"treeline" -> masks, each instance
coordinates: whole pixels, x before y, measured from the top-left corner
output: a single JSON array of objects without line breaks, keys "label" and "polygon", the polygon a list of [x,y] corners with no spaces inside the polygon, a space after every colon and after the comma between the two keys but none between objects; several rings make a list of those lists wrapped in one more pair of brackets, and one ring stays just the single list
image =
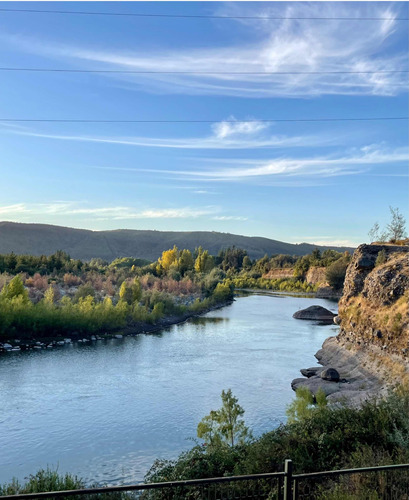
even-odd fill
[{"label": "treeline", "polygon": [[[25,256],[18,260],[12,254],[0,257],[7,271],[0,274],[0,339],[6,340],[21,337],[43,338],[102,333],[129,327],[138,329],[142,325],[157,324],[170,317],[180,318],[205,311],[215,306],[232,300],[234,288],[223,282],[225,274],[215,266],[213,257],[199,247],[194,255],[188,250],[179,250],[175,247],[164,252],[158,262],[150,263],[131,258],[117,259],[110,264],[96,259],[88,263],[71,260],[63,251],[46,258]],[[25,262],[27,271],[15,274]],[[52,272],[43,274],[44,270],[53,268]],[[9,271],[14,268],[14,275]]]},{"label": "treeline", "polygon": [[[200,247],[193,252],[175,247],[164,252],[155,263],[129,257],[117,259],[110,263],[99,259],[93,259],[89,262],[71,259],[69,255],[61,251],[47,257],[9,254],[0,256],[0,339],[10,339],[19,335],[39,337],[80,334],[110,331],[138,324],[156,324],[167,317],[198,313],[233,299],[233,288],[261,288],[275,290],[312,292],[316,288],[305,280],[305,272],[312,266],[327,266],[330,273],[334,268],[341,287],[349,256],[328,249],[321,255],[317,249],[309,256],[299,257],[276,255],[252,261],[244,250],[233,247],[220,251],[216,257]],[[287,278],[267,279],[262,277],[272,269],[283,269],[293,267],[295,276]]]}]

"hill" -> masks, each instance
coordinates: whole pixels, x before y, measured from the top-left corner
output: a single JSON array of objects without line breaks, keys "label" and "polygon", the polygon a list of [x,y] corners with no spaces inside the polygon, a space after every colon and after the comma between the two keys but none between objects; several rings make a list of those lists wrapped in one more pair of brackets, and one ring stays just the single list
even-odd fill
[{"label": "hill", "polygon": [[146,230],[125,230],[95,231],[42,224],[28,223],[0,222],[0,253],[7,253],[39,255],[49,255],[58,250],[65,250],[71,257],[86,260],[97,257],[110,261],[119,257],[136,257],[154,261],[161,255],[162,251],[171,248],[175,245],[180,248],[186,248],[192,251],[199,245],[208,250],[211,254],[215,255],[222,249],[234,246],[247,250],[249,256],[253,259],[262,257],[266,254],[287,254],[301,256],[309,253],[315,248],[322,250],[329,248],[341,251],[353,249],[345,247],[330,247],[318,246],[305,243],[297,244],[292,244],[261,237],[248,237],[234,234],[202,231],[188,232],[178,232]]}]

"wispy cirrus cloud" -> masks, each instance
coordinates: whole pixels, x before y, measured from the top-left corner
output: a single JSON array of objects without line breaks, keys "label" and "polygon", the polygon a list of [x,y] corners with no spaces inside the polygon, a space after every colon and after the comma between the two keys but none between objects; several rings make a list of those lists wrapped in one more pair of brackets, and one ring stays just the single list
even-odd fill
[{"label": "wispy cirrus cloud", "polygon": [[132,207],[124,206],[95,207],[85,206],[83,204],[70,202],[53,202],[51,203],[21,203],[4,206],[0,206],[0,216],[4,218],[19,216],[39,216],[43,215],[52,216],[84,216],[101,220],[121,220],[144,219],[177,219],[196,218],[206,216],[211,216],[220,212],[220,207],[211,206],[201,207],[161,208],[153,208],[138,210]]},{"label": "wispy cirrus cloud", "polygon": [[297,135],[293,136],[283,135],[272,135],[267,131],[273,124],[251,119],[247,122],[238,121],[233,117],[229,117],[228,121],[217,122],[211,125],[211,134],[201,137],[163,138],[155,137],[78,135],[49,133],[36,131],[25,127],[14,128],[4,127],[3,132],[30,137],[36,137],[42,139],[47,139],[120,145],[154,148],[187,149],[223,149],[227,150],[242,149],[291,147],[309,147],[337,142],[340,138],[331,137],[323,133],[319,135]]},{"label": "wispy cirrus cloud", "polygon": [[[228,181],[234,182],[264,177],[290,178],[311,177],[330,177],[359,174],[375,165],[404,164],[409,160],[408,148],[404,147],[391,150],[378,145],[370,145],[349,152],[349,154],[324,156],[309,158],[293,158],[283,157],[270,160],[240,160],[210,159],[209,164],[218,164],[205,169],[185,170],[160,170],[142,169],[146,171],[165,173],[187,180]],[[225,166],[227,162],[230,166]]]},{"label": "wispy cirrus cloud", "polygon": [[[238,5],[232,6],[238,14],[250,12],[252,16],[305,17],[386,17],[390,19],[367,22],[342,21],[334,19],[330,21],[264,20],[240,20],[244,24],[243,41],[232,45],[215,45],[209,48],[144,49],[143,51],[90,46],[71,45],[52,40],[41,41],[17,35],[2,35],[2,41],[13,45],[24,51],[67,62],[77,68],[108,69],[153,72],[149,74],[100,74],[116,84],[150,92],[201,95],[224,95],[246,97],[294,97],[338,94],[349,95],[393,95],[407,91],[407,75],[394,73],[372,75],[368,74],[319,74],[320,71],[392,71],[407,68],[407,55],[393,48],[393,36],[399,33],[402,25],[394,20],[400,7],[396,5],[385,7],[384,3],[353,4],[329,2],[311,3],[298,2],[288,6],[278,3],[270,2],[257,8]],[[289,72],[317,72],[313,74],[259,74],[271,72]],[[170,74],[158,74],[159,71],[168,71]],[[179,74],[187,71],[194,74]]]}]

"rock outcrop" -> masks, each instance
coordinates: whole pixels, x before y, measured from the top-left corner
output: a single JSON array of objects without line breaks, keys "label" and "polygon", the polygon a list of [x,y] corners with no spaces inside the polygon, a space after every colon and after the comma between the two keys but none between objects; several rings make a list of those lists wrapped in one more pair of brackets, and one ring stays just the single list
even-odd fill
[{"label": "rock outcrop", "polygon": [[328,286],[326,275],[327,268],[325,267],[311,266],[308,270],[306,274],[306,280],[308,283],[315,284],[320,284],[323,286]]},{"label": "rock outcrop", "polygon": [[339,314],[341,329],[339,336],[341,341],[346,341],[357,346],[376,346],[391,355],[396,355],[408,359],[409,335],[409,247],[393,245],[361,245],[355,252],[347,271],[344,286],[344,292],[339,304]]},{"label": "rock outcrop", "polygon": [[[387,245],[362,245],[355,251],[346,275],[343,294],[339,304],[339,311],[334,322],[340,326],[339,335],[328,338],[315,356],[323,367],[321,370],[307,369],[300,372],[308,378],[297,378],[291,383],[294,390],[301,386],[308,386],[314,395],[321,388],[327,396],[329,402],[345,401],[353,405],[358,405],[367,398],[384,395],[390,386],[409,382],[409,246]],[[328,380],[325,373],[335,369],[339,376]]]},{"label": "rock outcrop", "polygon": [[294,277],[294,268],[275,268],[277,269],[272,269],[267,273],[262,276],[265,279],[275,279],[290,278]]}]

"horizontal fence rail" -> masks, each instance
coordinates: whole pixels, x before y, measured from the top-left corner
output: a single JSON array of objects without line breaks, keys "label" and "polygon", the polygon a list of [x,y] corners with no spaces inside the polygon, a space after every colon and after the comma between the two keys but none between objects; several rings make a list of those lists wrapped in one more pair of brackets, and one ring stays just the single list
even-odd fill
[{"label": "horizontal fence rail", "polygon": [[317,498],[325,499],[329,492],[333,492],[335,498],[386,500],[409,500],[409,464],[392,465],[327,471],[292,475],[292,500],[313,500]]},{"label": "horizontal fence rail", "polygon": [[[155,483],[105,487],[60,491],[0,496],[0,500],[20,500],[75,497],[85,498],[91,495],[103,495],[107,498],[121,498],[119,495],[115,497],[110,495],[117,493],[125,493],[132,492],[136,493],[134,497],[123,497],[127,498],[145,498],[176,499],[191,498],[215,500],[221,498],[225,499],[234,498],[275,498],[269,495],[276,486],[277,492],[276,498],[280,500],[282,485],[286,476],[285,472],[276,472],[263,474],[234,476]],[[250,490],[260,490],[260,488],[267,490],[264,497],[262,492],[256,493]],[[218,489],[223,492],[221,497],[217,492],[216,485],[223,487]],[[259,482],[267,483],[267,488],[263,485]],[[236,494],[233,496],[227,496],[232,492]],[[237,487],[244,483],[244,488]],[[149,493],[157,493],[157,495],[149,495]],[[271,485],[275,479],[276,485]],[[225,486],[230,487],[228,491]],[[181,492],[185,496],[180,496]],[[245,491],[240,493],[241,489]]]},{"label": "horizontal fence rail", "polygon": [[[248,499],[271,500],[306,500],[325,499],[329,492],[334,492],[340,495],[349,495],[348,498],[370,498],[386,500],[409,500],[409,464],[403,464],[338,470],[299,474],[293,474],[293,465],[291,460],[285,460],[284,472],[222,477],[190,480],[79,489],[73,490],[45,492],[0,496],[0,500],[59,499],[68,497],[74,500],[91,500],[98,494],[97,500],[213,500]],[[368,492],[374,495],[369,497]]]}]

